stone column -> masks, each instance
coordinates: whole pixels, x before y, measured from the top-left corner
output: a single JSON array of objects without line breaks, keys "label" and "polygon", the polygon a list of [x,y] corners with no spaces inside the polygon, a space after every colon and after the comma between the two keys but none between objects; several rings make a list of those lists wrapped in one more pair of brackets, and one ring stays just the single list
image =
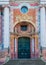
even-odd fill
[{"label": "stone column", "polygon": [[0,50],[3,49],[3,44],[2,40],[3,34],[2,36],[3,31],[2,33],[3,25],[2,27],[3,21],[2,22],[3,15],[1,13],[3,13],[1,9],[3,8],[1,6],[0,8]]},{"label": "stone column", "polygon": [[42,7],[40,11],[41,12],[40,15],[40,32],[41,44],[42,50],[43,58],[46,59],[46,27],[45,14],[45,7]]},{"label": "stone column", "polygon": [[15,53],[14,48],[15,50],[14,46],[15,48],[14,43],[14,38],[15,38],[13,34],[10,34],[10,55],[11,59],[14,59],[14,53],[15,55],[14,51]]},{"label": "stone column", "polygon": [[31,41],[31,57],[34,58],[35,51],[34,46],[34,38],[32,38]]},{"label": "stone column", "polygon": [[17,51],[18,47],[17,38],[15,38],[15,44],[14,42],[15,46],[15,58],[19,57],[18,56],[18,49]]},{"label": "stone column", "polygon": [[9,27],[9,9],[10,8],[6,7],[4,9],[4,21],[3,25],[4,23],[3,32],[3,38],[4,48],[8,48],[10,40],[9,38],[10,36],[9,30],[10,32]]},{"label": "stone column", "polygon": [[39,48],[38,39],[38,35],[36,33],[35,38],[35,58],[38,58],[39,56]]}]

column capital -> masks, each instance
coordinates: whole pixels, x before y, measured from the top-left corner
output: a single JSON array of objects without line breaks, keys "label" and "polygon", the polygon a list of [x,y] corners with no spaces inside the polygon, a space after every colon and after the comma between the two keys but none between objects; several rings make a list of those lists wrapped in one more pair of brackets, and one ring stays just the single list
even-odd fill
[{"label": "column capital", "polygon": [[2,5],[3,8],[7,8],[5,7],[9,8],[10,5]]},{"label": "column capital", "polygon": [[46,5],[44,4],[39,5],[40,8],[44,7],[45,9]]}]

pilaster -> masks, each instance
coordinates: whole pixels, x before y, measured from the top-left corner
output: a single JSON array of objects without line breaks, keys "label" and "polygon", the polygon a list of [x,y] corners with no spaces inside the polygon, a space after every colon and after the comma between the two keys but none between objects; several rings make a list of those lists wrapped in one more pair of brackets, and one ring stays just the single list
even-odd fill
[{"label": "pilaster", "polygon": [[40,38],[41,41],[42,53],[44,59],[46,59],[46,33],[45,35],[46,31],[46,27],[45,14],[45,7],[43,7],[45,6],[41,7],[40,12],[40,36],[41,40]]},{"label": "pilaster", "polygon": [[3,38],[4,48],[8,48],[10,41],[10,35],[9,31],[10,33],[9,26],[9,9],[10,8],[6,7],[4,9],[4,21],[3,25],[4,23],[3,27],[4,25],[3,30]]}]

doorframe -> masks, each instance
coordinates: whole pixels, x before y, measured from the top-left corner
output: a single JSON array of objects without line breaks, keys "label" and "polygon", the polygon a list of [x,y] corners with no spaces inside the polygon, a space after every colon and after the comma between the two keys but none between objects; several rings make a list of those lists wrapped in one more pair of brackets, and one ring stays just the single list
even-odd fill
[{"label": "doorframe", "polygon": [[[29,42],[30,46],[30,57],[29,60],[31,57],[31,49],[32,51],[31,47],[31,38],[30,37],[25,37],[28,38],[30,39],[30,44]],[[17,42],[17,58],[18,56],[18,40]],[[23,37],[18,37],[17,41],[19,38],[22,38],[26,36],[21,36]],[[27,57],[26,59],[28,59]],[[23,59],[23,58],[22,57],[22,59]],[[25,59],[25,58],[24,57],[24,59]]]}]

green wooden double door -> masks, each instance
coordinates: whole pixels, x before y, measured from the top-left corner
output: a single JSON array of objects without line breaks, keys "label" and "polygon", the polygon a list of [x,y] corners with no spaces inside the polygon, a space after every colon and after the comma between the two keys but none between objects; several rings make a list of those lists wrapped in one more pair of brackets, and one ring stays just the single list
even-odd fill
[{"label": "green wooden double door", "polygon": [[20,37],[18,40],[18,58],[30,58],[30,38],[26,37]]}]

